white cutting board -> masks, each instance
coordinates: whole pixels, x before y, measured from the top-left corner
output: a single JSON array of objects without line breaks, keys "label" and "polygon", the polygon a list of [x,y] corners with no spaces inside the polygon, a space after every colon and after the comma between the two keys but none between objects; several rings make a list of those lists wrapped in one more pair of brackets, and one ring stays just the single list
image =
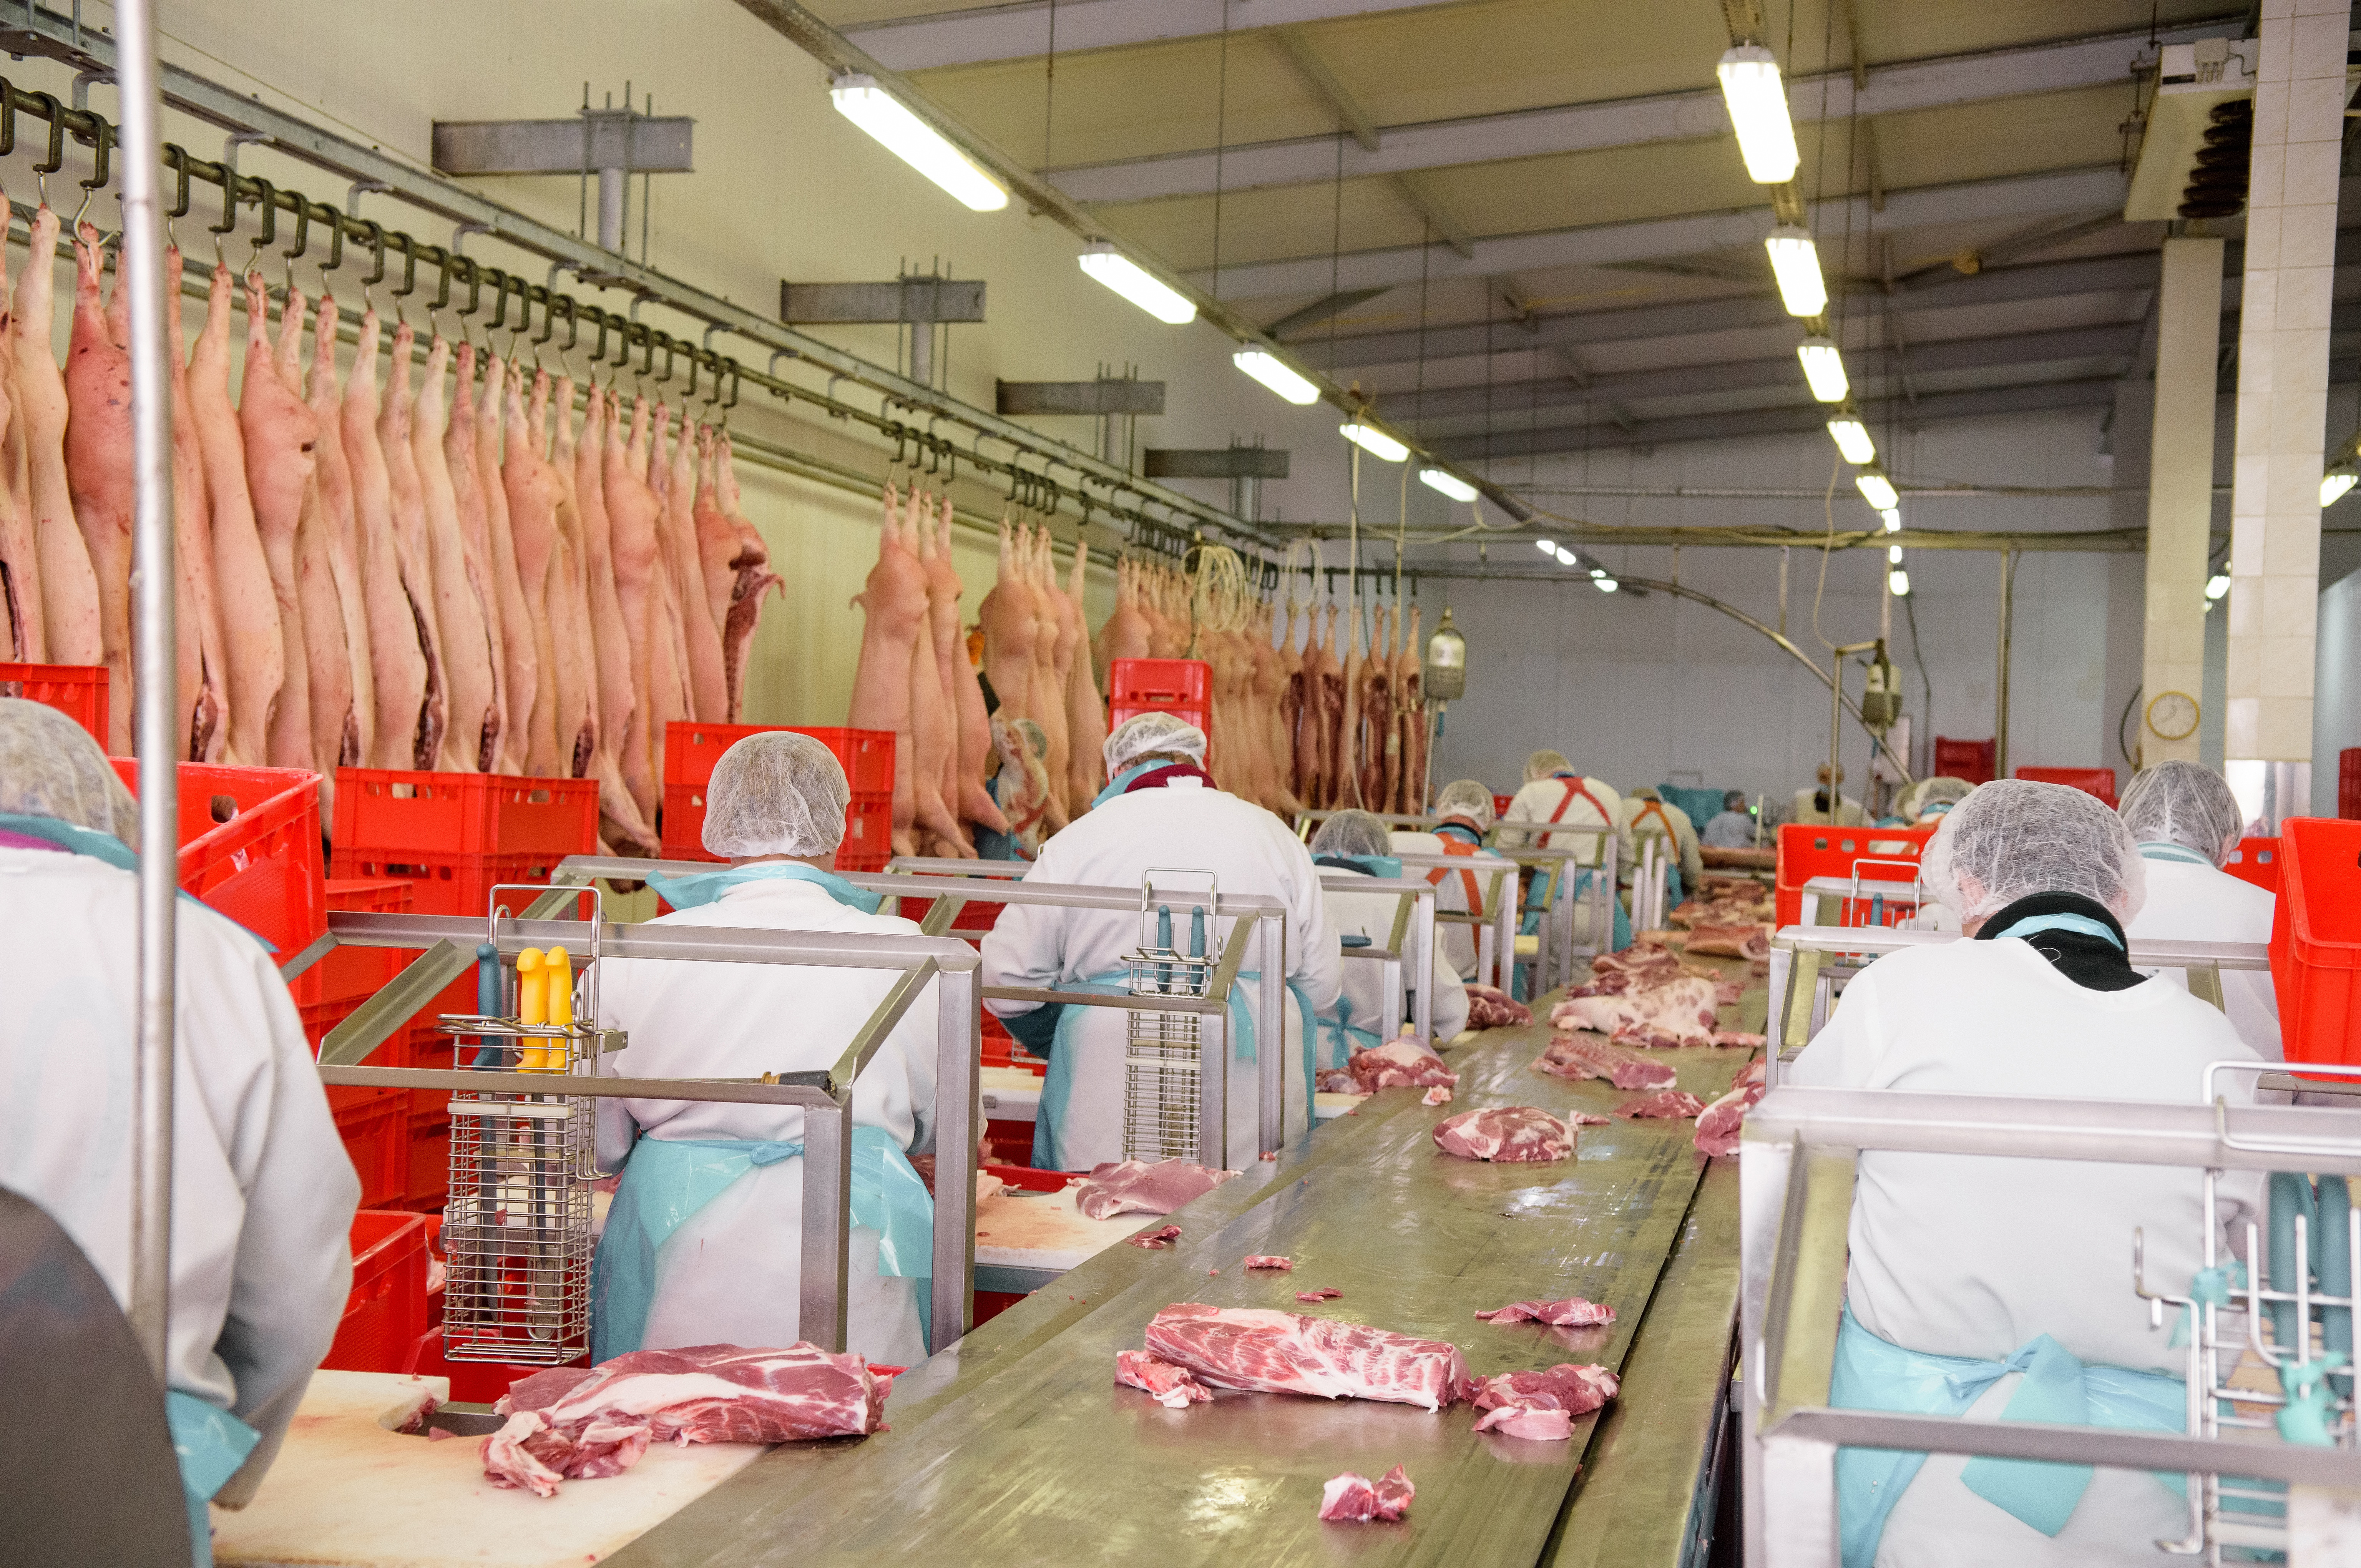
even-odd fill
[{"label": "white cutting board", "polygon": [[1147,1228],[1187,1222],[1185,1214],[1175,1220],[1130,1211],[1101,1221],[1082,1216],[1076,1206],[1077,1189],[1070,1186],[1056,1192],[1022,1197],[996,1193],[977,1202],[975,1263],[983,1265],[1064,1271],[1076,1267],[1098,1253]]},{"label": "white cutting board", "polygon": [[425,1439],[392,1431],[427,1398],[447,1396],[447,1379],[379,1373],[317,1371],[276,1461],[247,1509],[212,1509],[214,1562],[241,1568],[334,1564],[338,1568],[428,1568],[457,1563],[507,1568],[572,1568],[603,1560],[747,1464],[764,1450],[760,1444],[654,1444],[632,1469],[608,1479],[566,1482],[554,1499],[492,1486],[484,1477],[478,1438]]}]

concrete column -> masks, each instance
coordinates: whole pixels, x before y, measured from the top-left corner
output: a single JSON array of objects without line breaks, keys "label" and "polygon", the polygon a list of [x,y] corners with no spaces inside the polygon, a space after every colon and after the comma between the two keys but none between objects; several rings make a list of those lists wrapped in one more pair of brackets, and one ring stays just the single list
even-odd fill
[{"label": "concrete column", "polygon": [[2280,817],[2308,809],[2320,527],[2318,488],[2323,466],[2326,385],[2349,0],[2263,0],[2239,350],[2226,685],[2225,772],[2249,811],[2273,831]]},{"label": "concrete column", "polygon": [[2194,729],[2181,740],[2168,740],[2145,726],[2145,710],[2159,695],[2176,691],[2197,700],[2203,683],[2206,606],[2203,592],[2209,552],[2224,240],[2178,237],[2163,244],[2148,499],[2141,707],[2136,742],[2142,763],[2197,759],[2199,741]]}]

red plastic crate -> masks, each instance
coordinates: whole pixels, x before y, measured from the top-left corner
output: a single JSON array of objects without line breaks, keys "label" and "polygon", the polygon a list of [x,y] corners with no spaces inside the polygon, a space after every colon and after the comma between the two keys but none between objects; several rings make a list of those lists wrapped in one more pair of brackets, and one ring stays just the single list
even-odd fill
[{"label": "red plastic crate", "polygon": [[331,1347],[322,1365],[330,1369],[399,1373],[428,1327],[427,1283],[429,1272],[428,1228],[424,1217],[409,1212],[364,1209],[356,1213],[349,1236],[353,1258],[353,1287]]},{"label": "red plastic crate", "polygon": [[361,1184],[361,1208],[381,1208],[401,1198],[407,1187],[407,1097],[401,1090],[356,1091],[368,1099],[332,1113]]},{"label": "red plastic crate", "polygon": [[1514,799],[1514,795],[1494,793],[1491,797],[1494,805],[1494,816],[1496,821],[1505,817]]},{"label": "red plastic crate", "polygon": [[1129,706],[1151,711],[1182,707],[1202,708],[1209,706],[1213,674],[1207,661],[1184,659],[1118,659],[1110,663],[1107,697],[1110,704]]},{"label": "red plastic crate", "polygon": [[[1870,828],[1784,824],[1779,828],[1774,918],[1782,927],[1802,922],[1804,886],[1812,879],[1828,876],[1852,877],[1858,861],[1918,861],[1937,828]],[[1901,881],[1905,872],[1898,866],[1869,868],[1870,881]],[[1866,912],[1847,910],[1845,923],[1854,923],[1854,915]]]},{"label": "red plastic crate", "polygon": [[856,795],[893,791],[895,740],[892,731],[851,729],[758,725],[730,725],[672,722],[664,728],[664,784],[700,785],[708,782],[719,757],[736,741],[752,734],[786,730],[821,740],[835,754],[845,772],[850,790]]},{"label": "red plastic crate", "polygon": [[[318,774],[305,770],[225,767],[184,762],[178,764],[178,807],[181,833],[178,870],[181,888],[274,945],[281,960],[291,959],[325,931],[324,880],[322,872]],[[137,763],[133,758],[112,758],[118,777],[136,796]]]},{"label": "red plastic crate", "polygon": [[2280,861],[2281,840],[2276,837],[2243,838],[2221,868],[2225,872],[2277,894],[2281,890],[2282,868]]},{"label": "red plastic crate", "polygon": [[1933,776],[1956,777],[1973,784],[1991,782],[1995,774],[1996,740],[1959,740],[1937,737],[1934,740]]},{"label": "red plastic crate", "polygon": [[2117,805],[2114,770],[2103,767],[2020,767],[2015,773],[2018,780],[2046,783],[2079,789],[2094,796],[2111,808]]},{"label": "red plastic crate", "polygon": [[89,732],[104,751],[109,746],[109,678],[106,667],[61,664],[0,663],[0,696],[17,697],[59,708]]},{"label": "red plastic crate", "polygon": [[[488,895],[494,886],[507,883],[544,884],[566,855],[553,852],[486,854],[445,853],[414,850],[350,849],[340,843],[331,855],[331,870],[337,879],[402,880],[412,883],[412,913],[480,917],[486,915]],[[530,902],[533,895],[527,894],[508,896],[512,912]]]},{"label": "red plastic crate", "polygon": [[2337,813],[2340,819],[2361,819],[2361,747],[2340,751],[2337,801]]},{"label": "red plastic crate", "polygon": [[[837,868],[847,871],[883,871],[892,857],[891,839],[892,793],[890,786],[883,792],[854,792],[847,809],[845,836],[837,850]],[[667,860],[719,861],[703,848],[701,834],[706,813],[705,783],[665,784],[661,844]]]},{"label": "red plastic crate", "polygon": [[342,768],[336,774],[334,844],[339,851],[429,850],[439,853],[493,854],[531,853],[558,857],[596,852],[598,828],[597,780]]},{"label": "red plastic crate", "polygon": [[[359,1003],[381,989],[416,955],[404,949],[338,946],[291,981],[291,991],[300,1006],[335,1002]],[[325,908],[332,912],[403,913],[412,908],[412,886],[403,879],[330,880],[324,883]]]},{"label": "red plastic crate", "polygon": [[2290,818],[2284,822],[2279,841],[2281,878],[2270,946],[2271,970],[2278,1000],[2286,1060],[2348,1065],[2361,1061],[2361,823],[2325,818]]}]

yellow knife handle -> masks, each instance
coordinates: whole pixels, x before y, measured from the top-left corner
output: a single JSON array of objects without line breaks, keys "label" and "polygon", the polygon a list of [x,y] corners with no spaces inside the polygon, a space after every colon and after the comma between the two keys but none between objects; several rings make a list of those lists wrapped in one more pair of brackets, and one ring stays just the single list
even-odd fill
[{"label": "yellow knife handle", "polygon": [[[516,964],[519,980],[519,1024],[529,1026],[544,1025],[547,1020],[548,974],[543,950],[530,948],[520,952]],[[540,1070],[545,1062],[545,1050],[530,1043],[521,1047],[519,1070]]]},{"label": "yellow knife handle", "polygon": [[[574,1025],[572,969],[569,953],[562,947],[553,947],[544,953],[544,970],[546,981],[546,1020],[552,1026],[570,1028]],[[564,1047],[552,1047],[550,1065],[554,1069],[562,1063]]]}]

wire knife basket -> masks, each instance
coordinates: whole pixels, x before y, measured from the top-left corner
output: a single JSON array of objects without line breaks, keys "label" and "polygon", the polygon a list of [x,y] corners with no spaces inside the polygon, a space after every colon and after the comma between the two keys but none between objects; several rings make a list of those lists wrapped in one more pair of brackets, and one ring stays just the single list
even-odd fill
[{"label": "wire knife basket", "polygon": [[[1122,1153],[1125,1159],[1150,1162],[1203,1157],[1218,1167],[1224,1151],[1200,1151],[1205,1086],[1206,1014],[1126,1010]],[[1211,933],[1218,907],[1217,878],[1210,872],[1151,867],[1142,880],[1138,947],[1125,959],[1128,991],[1132,996],[1207,998],[1219,959]],[[1159,874],[1202,881],[1211,904],[1189,908],[1185,939],[1178,935],[1172,905],[1157,902],[1153,879]]]},{"label": "wire knife basket", "polygon": [[[459,1090],[450,1099],[449,1192],[442,1237],[447,1260],[443,1354],[449,1360],[560,1365],[588,1353],[590,1340],[591,1182],[597,1178],[594,1101],[564,1094],[555,1082],[550,1094]],[[533,1022],[498,1013],[441,1015],[440,1027],[456,1037],[454,1066],[460,1070],[547,1072],[554,1080],[595,1073],[604,1040],[597,1028],[599,938],[603,910],[596,887],[572,889],[593,900],[586,961],[573,977],[587,1024]],[[487,946],[496,949],[504,908],[498,896],[516,884],[502,884],[490,891]]]}]

